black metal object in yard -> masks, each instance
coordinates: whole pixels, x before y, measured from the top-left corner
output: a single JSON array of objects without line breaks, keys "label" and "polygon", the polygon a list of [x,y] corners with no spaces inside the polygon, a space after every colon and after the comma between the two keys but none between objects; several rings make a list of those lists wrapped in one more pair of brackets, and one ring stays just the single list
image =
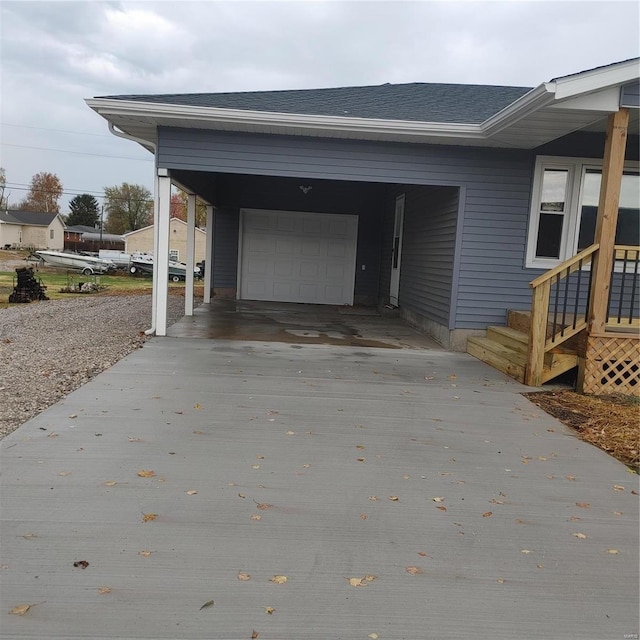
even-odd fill
[{"label": "black metal object in yard", "polygon": [[14,288],[13,292],[9,297],[9,303],[27,303],[36,300],[49,300],[45,293],[46,287],[42,283],[41,279],[34,276],[34,272],[32,267],[24,267],[20,268],[16,268],[16,277],[14,280]]}]

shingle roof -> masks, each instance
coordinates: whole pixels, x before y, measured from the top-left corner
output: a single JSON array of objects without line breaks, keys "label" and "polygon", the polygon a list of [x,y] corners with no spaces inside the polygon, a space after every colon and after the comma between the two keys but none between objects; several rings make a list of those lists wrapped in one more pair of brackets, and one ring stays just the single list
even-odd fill
[{"label": "shingle roof", "polygon": [[206,107],[325,116],[402,120],[428,122],[477,124],[484,121],[530,91],[527,87],[418,83],[355,87],[227,93],[211,93],[101,96],[108,99],[199,107]]},{"label": "shingle roof", "polygon": [[7,210],[5,211],[0,211],[0,222],[3,222],[13,224],[18,224],[38,226],[48,226],[55,218],[59,214],[55,213],[36,212],[20,210]]}]

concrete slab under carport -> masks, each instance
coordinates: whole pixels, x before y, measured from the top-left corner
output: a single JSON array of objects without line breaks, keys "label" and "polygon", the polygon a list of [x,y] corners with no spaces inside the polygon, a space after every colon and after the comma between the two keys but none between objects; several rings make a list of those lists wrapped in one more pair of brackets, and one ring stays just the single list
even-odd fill
[{"label": "concrete slab under carport", "polygon": [[[224,639],[252,637],[288,639],[433,638],[620,638],[638,632],[638,536],[637,477],[606,454],[582,442],[520,395],[525,388],[469,356],[436,350],[384,349],[241,341],[156,338],[3,440],[2,445],[1,638],[149,638]],[[348,578],[376,576],[363,587],[350,587]],[[34,604],[23,617],[7,613],[18,604]],[[270,582],[273,575],[286,575],[286,585]],[[138,477],[139,470],[154,470],[155,478]],[[90,562],[85,571],[72,565],[81,559]],[[157,513],[157,519],[142,523],[147,513]],[[238,580],[239,572],[250,574],[251,580]]]}]

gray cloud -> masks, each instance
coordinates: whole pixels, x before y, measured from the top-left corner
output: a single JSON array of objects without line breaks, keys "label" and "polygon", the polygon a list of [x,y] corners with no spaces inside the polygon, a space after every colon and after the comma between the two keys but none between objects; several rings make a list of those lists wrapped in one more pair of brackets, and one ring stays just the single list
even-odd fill
[{"label": "gray cloud", "polygon": [[[128,181],[151,185],[152,157],[135,145],[107,135],[105,123],[84,105],[84,98],[110,94],[261,90],[410,82],[446,82],[534,86],[552,78],[639,55],[639,10],[637,2],[329,2],[23,2],[4,1],[0,4],[2,161],[11,184],[25,184],[37,170],[55,171],[68,190],[100,192],[104,186]],[[14,189],[14,201],[22,195]]]}]

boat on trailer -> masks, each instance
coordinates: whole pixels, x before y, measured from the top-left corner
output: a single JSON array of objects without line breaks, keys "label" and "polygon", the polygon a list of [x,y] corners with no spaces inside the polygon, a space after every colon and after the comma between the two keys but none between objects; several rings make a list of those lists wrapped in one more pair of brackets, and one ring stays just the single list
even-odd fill
[{"label": "boat on trailer", "polygon": [[[153,275],[154,261],[153,256],[149,254],[132,254],[129,269],[130,273],[135,275],[139,273],[149,275]],[[169,281],[177,282],[186,280],[187,266],[186,264],[169,259]],[[194,267],[194,277],[199,280],[202,276],[201,271],[199,267]]]},{"label": "boat on trailer", "polygon": [[116,266],[113,261],[101,258],[76,253],[47,250],[39,250],[34,253],[47,265],[53,267],[81,271],[83,275],[103,274],[115,270]]}]

